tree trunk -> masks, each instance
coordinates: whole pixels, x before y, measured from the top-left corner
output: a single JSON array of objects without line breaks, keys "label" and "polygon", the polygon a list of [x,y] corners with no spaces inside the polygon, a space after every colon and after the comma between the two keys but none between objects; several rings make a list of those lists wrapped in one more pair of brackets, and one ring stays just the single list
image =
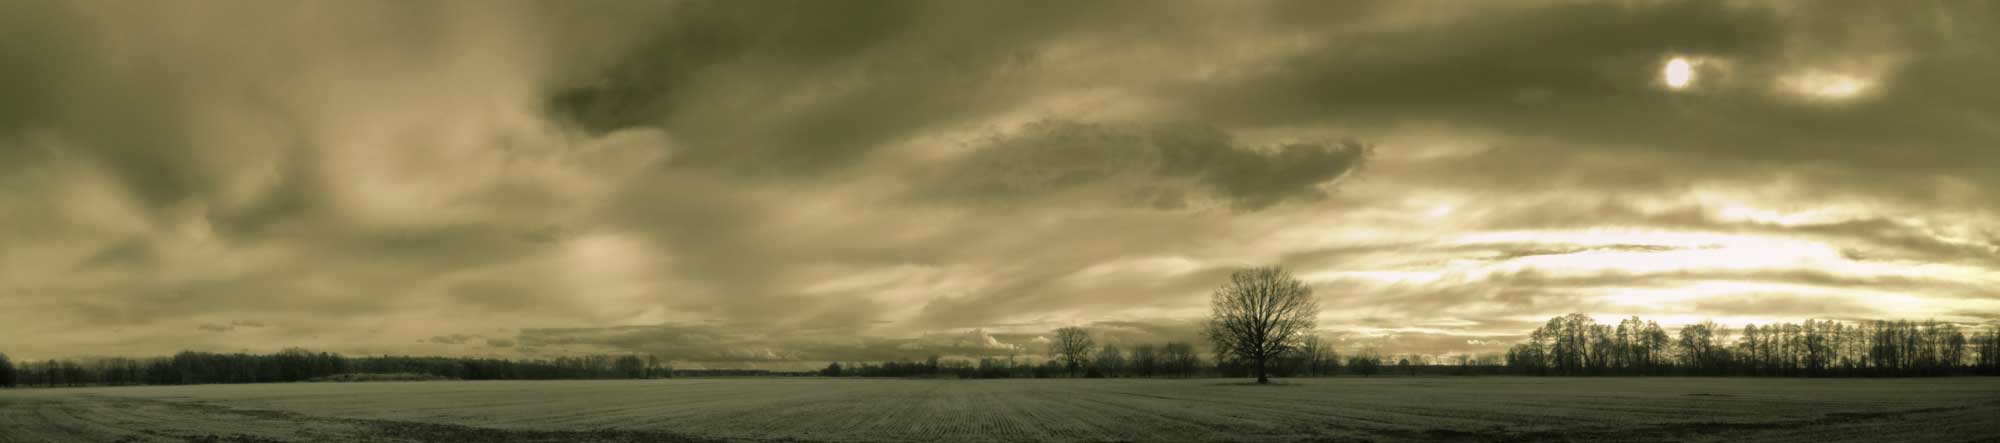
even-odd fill
[{"label": "tree trunk", "polygon": [[1264,359],[1258,359],[1255,368],[1258,384],[1268,384],[1269,382],[1267,375],[1265,361]]}]

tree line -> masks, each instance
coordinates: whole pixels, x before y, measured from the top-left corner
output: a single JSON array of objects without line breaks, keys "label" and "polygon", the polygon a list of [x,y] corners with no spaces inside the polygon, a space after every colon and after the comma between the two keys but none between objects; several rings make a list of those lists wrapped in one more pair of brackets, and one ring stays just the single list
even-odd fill
[{"label": "tree line", "polygon": [[1553,318],[1506,352],[1505,361],[1510,372],[1531,375],[1669,375],[1822,376],[1932,376],[1962,374],[2000,375],[2000,327],[1968,332],[1954,323],[1904,320],[1855,322],[1808,320],[1803,323],[1750,324],[1736,331],[1709,321],[1687,325],[1671,336],[1655,322],[1633,317],[1621,320],[1616,326],[1600,324],[1586,315],[1574,313]]},{"label": "tree line", "polygon": [[[1172,342],[1163,344],[1139,344],[1126,348],[1113,344],[1064,347],[1067,350],[1052,350],[1049,358],[1037,360],[1018,357],[985,357],[974,360],[945,359],[934,355],[922,361],[834,362],[819,371],[819,375],[831,377],[897,377],[983,379],[1028,378],[1187,378],[1217,376],[1229,377],[1251,375],[1252,364],[1225,356],[1203,357],[1192,342]],[[1345,359],[1317,337],[1305,341],[1307,345],[1272,358],[1265,367],[1270,375],[1282,377],[1331,376],[1346,372],[1358,375],[1374,375],[1384,371],[1383,355],[1372,350],[1365,350]],[[1086,332],[1084,343],[1091,343]]]},{"label": "tree line", "polygon": [[1051,352],[1052,358],[1039,361],[1017,357],[984,357],[977,360],[948,360],[934,355],[921,362],[910,361],[870,363],[866,362],[832,363],[820,371],[822,376],[873,377],[939,377],[996,379],[1003,378],[1069,378],[1140,377],[1193,377],[1203,374],[1202,361],[1191,343],[1176,342],[1158,346],[1147,344],[1135,346],[1129,356],[1117,345],[1095,346],[1089,336],[1079,328],[1063,328],[1057,334],[1082,333],[1065,348],[1067,352]]},{"label": "tree line", "polygon": [[[924,362],[832,363],[819,373],[826,376],[879,376],[896,377],[952,375],[961,378],[1120,377],[1191,377],[1208,373],[1230,376],[1250,375],[1265,384],[1269,376],[1330,375],[1341,369],[1340,356],[1311,333],[1320,308],[1309,287],[1278,266],[1239,270],[1212,295],[1212,317],[1203,330],[1215,355],[1208,366],[1190,342],[1135,346],[1129,354],[1115,345],[1097,346],[1086,329],[1075,327],[1056,329],[1049,354],[1055,357],[1039,363],[984,358],[977,362],[943,361],[936,355]],[[300,381],[346,373],[410,373],[462,379],[646,378],[673,374],[655,359],[626,356],[561,357],[553,361],[428,357],[366,357],[354,359],[296,349],[268,355],[184,352],[168,358],[146,360],[104,359],[90,365],[51,360],[20,372],[31,385],[244,383]],[[1369,350],[1348,358],[1347,367],[1359,375],[1374,375],[1383,369],[1381,354]],[[10,386],[16,373],[9,363],[3,370]],[[1408,358],[1401,360],[1398,368],[1411,368]]]},{"label": "tree line", "polygon": [[17,364],[0,353],[0,387],[30,386],[149,385],[247,383],[308,381],[341,374],[418,374],[462,380],[636,379],[671,377],[673,369],[656,357],[631,355],[595,355],[520,360],[455,357],[371,356],[353,357],[294,348],[271,354],[182,352],[166,357],[139,359],[113,357],[86,361],[68,360],[24,361]]},{"label": "tree line", "polygon": [[[1709,321],[1684,326],[1672,335],[1657,323],[1630,316],[1614,325],[1599,324],[1590,316],[1574,313],[1553,318],[1504,353],[1504,370],[1515,374],[1554,375],[1932,376],[1974,373],[2000,375],[2000,327],[1968,332],[1956,324],[1902,320],[1848,323],[1821,320],[1746,326],[1739,333]],[[1139,344],[1128,351],[1112,344],[1099,346],[1084,327],[1055,329],[1045,361],[1018,361],[1015,357],[947,361],[935,355],[923,362],[831,363],[817,373],[823,376],[1000,378],[1249,376],[1264,384],[1270,377],[1335,375],[1342,370],[1365,376],[1384,372],[1384,357],[1368,348],[1344,359],[1314,333],[1319,306],[1311,288],[1278,266],[1239,270],[1211,295],[1211,316],[1202,331],[1214,356],[1205,362],[1192,343]],[[69,360],[13,363],[0,353],[0,386],[34,385],[255,383],[301,381],[345,373],[404,373],[473,380],[656,378],[672,376],[673,370],[654,357],[597,355],[537,360],[431,357],[346,357],[294,348],[273,354],[226,354],[185,351],[170,357],[139,360],[110,357],[85,364]],[[1394,370],[1415,374],[1426,365],[1421,357],[1414,365],[1408,357],[1396,362]],[[1459,374],[1474,373],[1475,358],[1461,356]],[[1483,358],[1477,366],[1494,367]]]}]

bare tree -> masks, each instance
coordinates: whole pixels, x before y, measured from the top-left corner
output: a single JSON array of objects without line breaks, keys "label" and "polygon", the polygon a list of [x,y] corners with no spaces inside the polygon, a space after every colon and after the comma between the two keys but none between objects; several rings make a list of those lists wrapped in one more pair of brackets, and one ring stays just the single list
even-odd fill
[{"label": "bare tree", "polygon": [[1337,365],[1337,357],[1330,346],[1324,343],[1322,338],[1317,335],[1310,335],[1303,340],[1297,351],[1301,358],[1305,373],[1310,376],[1325,376],[1331,372],[1330,366]]},{"label": "bare tree", "polygon": [[1200,359],[1192,344],[1183,342],[1172,342],[1165,345],[1162,352],[1165,365],[1177,376],[1185,378],[1195,375],[1201,363]]},{"label": "bare tree", "polygon": [[11,388],[15,386],[18,377],[15,368],[9,359],[4,353],[0,353],[0,388]]},{"label": "bare tree", "polygon": [[1155,350],[1155,346],[1151,344],[1140,344],[1134,348],[1130,362],[1131,368],[1134,375],[1140,377],[1148,377],[1153,376],[1161,369],[1160,359]]},{"label": "bare tree", "polygon": [[1982,373],[1992,375],[2000,375],[2000,326],[1996,326],[1984,334],[1979,334],[1974,340],[1974,347],[1978,357],[1974,366]]},{"label": "bare tree", "polygon": [[1095,362],[1103,376],[1115,378],[1121,376],[1125,371],[1127,364],[1126,360],[1119,347],[1107,343],[1098,354]]},{"label": "bare tree", "polygon": [[1373,348],[1364,348],[1351,357],[1348,364],[1349,368],[1356,373],[1366,376],[1371,376],[1379,372],[1382,364],[1382,358],[1379,352]]},{"label": "bare tree", "polygon": [[1204,332],[1216,347],[1219,355],[1232,355],[1251,364],[1258,383],[1268,383],[1267,365],[1270,359],[1280,356],[1297,346],[1314,328],[1319,308],[1310,288],[1281,268],[1273,266],[1248,269],[1233,273],[1229,282],[1214,292],[1211,302],[1212,316]]},{"label": "bare tree", "polygon": [[1059,358],[1066,368],[1072,378],[1076,377],[1078,370],[1087,364],[1095,346],[1087,331],[1079,327],[1066,327],[1055,330],[1055,338],[1051,343],[1051,353]]}]

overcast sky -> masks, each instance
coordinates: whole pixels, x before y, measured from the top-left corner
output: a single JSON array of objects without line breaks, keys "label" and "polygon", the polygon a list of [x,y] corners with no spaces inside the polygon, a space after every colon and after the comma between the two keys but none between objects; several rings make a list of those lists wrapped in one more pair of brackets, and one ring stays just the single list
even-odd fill
[{"label": "overcast sky", "polygon": [[1310,283],[1321,300],[1320,328],[1347,348],[1374,344],[1393,352],[1497,352],[1551,316],[1578,311],[1606,320],[1635,314],[1667,324],[1909,318],[1988,324],[2000,321],[2000,40],[2000,6],[1981,2],[1627,2],[741,2],[115,2],[1,1],[0,6],[0,350],[18,358],[166,354],[180,349],[268,352],[294,345],[335,352],[529,357],[588,352],[649,352],[690,365],[784,367],[799,362],[1045,353],[1039,337],[1057,326],[1086,325],[1111,344],[1191,340],[1210,293],[1234,268],[1279,263]]}]

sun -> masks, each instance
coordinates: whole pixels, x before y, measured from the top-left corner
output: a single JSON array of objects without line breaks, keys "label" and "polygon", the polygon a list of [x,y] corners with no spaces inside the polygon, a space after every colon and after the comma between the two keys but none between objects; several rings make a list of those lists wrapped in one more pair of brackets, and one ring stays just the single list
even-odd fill
[{"label": "sun", "polygon": [[1692,65],[1687,59],[1678,57],[1672,59],[1667,63],[1663,72],[1664,79],[1669,87],[1676,89],[1683,89],[1690,85],[1694,78],[1694,73],[1692,69]]}]

